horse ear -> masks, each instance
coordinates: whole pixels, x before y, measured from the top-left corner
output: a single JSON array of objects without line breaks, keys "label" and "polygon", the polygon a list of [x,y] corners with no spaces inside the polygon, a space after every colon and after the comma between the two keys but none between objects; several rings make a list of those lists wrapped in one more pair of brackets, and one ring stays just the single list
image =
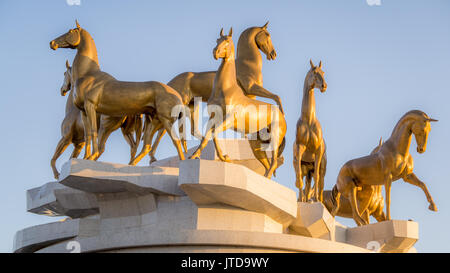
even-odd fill
[{"label": "horse ear", "polygon": [[228,36],[231,37],[232,35],[233,30],[231,26]]},{"label": "horse ear", "polygon": [[221,28],[220,35],[222,38],[224,36],[223,29],[224,28]]},{"label": "horse ear", "polygon": [[267,21],[264,26],[262,26],[263,29],[267,29],[267,28],[269,21]]},{"label": "horse ear", "polygon": [[69,69],[70,67],[70,65],[68,60],[66,60],[66,68]]},{"label": "horse ear", "polygon": [[81,28],[76,18],[76,26],[79,30]]},{"label": "horse ear", "polygon": [[314,69],[315,67],[311,59],[310,60],[311,69]]},{"label": "horse ear", "polygon": [[322,69],[322,61],[320,61],[319,66],[320,69]]}]

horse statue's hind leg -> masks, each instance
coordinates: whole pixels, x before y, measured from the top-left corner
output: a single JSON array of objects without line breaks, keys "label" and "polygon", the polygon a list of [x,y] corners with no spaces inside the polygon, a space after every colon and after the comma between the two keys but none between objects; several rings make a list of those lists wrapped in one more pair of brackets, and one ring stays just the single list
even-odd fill
[{"label": "horse statue's hind leg", "polygon": [[136,157],[131,160],[130,159],[129,165],[135,165],[144,157],[151,152],[153,148],[152,145],[152,141],[153,137],[156,132],[161,132],[162,124],[161,122],[154,117],[153,118],[148,115],[145,115],[144,135],[143,136],[143,146],[141,151]]},{"label": "horse statue's hind leg", "polygon": [[53,156],[51,160],[51,165],[54,176],[54,178],[58,180],[59,178],[59,173],[56,167],[56,161],[59,157],[71,143],[71,137],[70,135],[66,135],[62,137],[58,143],[55,151]]},{"label": "horse statue's hind leg", "polygon": [[249,143],[254,156],[264,167],[267,173],[270,168],[270,164],[266,151],[263,150],[262,143],[260,140],[256,140],[250,139],[252,140],[248,140]]},{"label": "horse statue's hind leg", "polygon": [[111,133],[118,129],[124,121],[125,117],[112,117],[104,115],[101,115],[100,127],[98,132],[99,138],[98,137],[99,143],[99,153],[97,157],[94,159],[96,160],[102,155],[105,149],[106,142],[109,137]]},{"label": "horse statue's hind leg", "polygon": [[323,196],[323,185],[320,184],[324,182],[322,181],[321,183],[321,169],[322,157],[323,159],[325,148],[324,150],[324,145],[321,145],[318,151],[317,151],[315,160],[314,165],[314,176],[313,174],[314,180],[314,194],[316,201],[321,202],[323,201],[321,196],[321,192]]},{"label": "horse statue's hind leg", "polygon": [[294,158],[293,163],[296,175],[296,181],[295,185],[299,190],[299,194],[298,201],[303,202],[307,201],[306,198],[305,193],[303,189],[304,184],[303,180],[303,176],[301,164],[301,160],[302,156],[306,149],[306,146],[301,144],[294,143],[294,152],[293,150]]},{"label": "horse statue's hind leg", "polygon": [[74,147],[74,149],[71,155],[71,158],[77,158],[84,147],[85,146],[85,142],[84,141],[77,143],[73,143]]}]

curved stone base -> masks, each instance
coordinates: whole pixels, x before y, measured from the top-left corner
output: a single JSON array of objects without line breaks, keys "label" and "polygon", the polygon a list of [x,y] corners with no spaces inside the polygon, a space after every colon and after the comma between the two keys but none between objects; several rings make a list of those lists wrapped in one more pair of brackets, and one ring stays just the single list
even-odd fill
[{"label": "curved stone base", "polygon": [[[337,223],[321,203],[304,203],[298,202],[294,191],[263,176],[247,166],[213,160],[185,160],[174,166],[158,166],[142,167],[82,160],[71,160],[64,165],[60,181],[48,183],[40,187],[29,190],[27,194],[27,211],[47,215],[65,215],[74,219],[30,227],[17,232],[14,241],[14,252],[71,252],[74,246],[79,246],[79,252],[324,252],[371,252],[367,248],[376,245],[379,252],[410,252],[418,238],[418,225],[414,222],[395,220],[382,222],[361,227],[349,228]],[[253,160],[248,153],[226,149],[237,160]],[[248,147],[243,145],[228,145],[232,148]]]}]

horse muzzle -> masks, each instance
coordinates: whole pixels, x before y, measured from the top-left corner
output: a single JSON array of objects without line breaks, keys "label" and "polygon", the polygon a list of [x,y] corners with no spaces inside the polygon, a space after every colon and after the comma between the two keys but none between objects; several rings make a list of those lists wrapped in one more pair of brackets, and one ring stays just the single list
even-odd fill
[{"label": "horse muzzle", "polygon": [[58,48],[58,44],[54,41],[56,40],[52,40],[50,43],[50,48],[54,50],[56,50]]},{"label": "horse muzzle", "polygon": [[69,90],[70,89],[61,88],[60,92],[61,90],[61,96],[65,96]]},{"label": "horse muzzle", "polygon": [[417,147],[417,152],[421,154],[425,152],[425,148],[421,147]]},{"label": "horse muzzle", "polygon": [[277,55],[275,50],[273,50],[268,54],[267,55],[267,60],[275,60]]}]

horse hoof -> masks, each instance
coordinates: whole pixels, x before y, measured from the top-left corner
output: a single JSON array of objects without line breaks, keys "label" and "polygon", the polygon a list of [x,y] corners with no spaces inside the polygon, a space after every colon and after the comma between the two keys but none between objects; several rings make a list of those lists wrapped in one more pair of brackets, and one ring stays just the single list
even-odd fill
[{"label": "horse hoof", "polygon": [[197,159],[200,157],[197,155],[193,155],[189,157],[187,158],[189,159]]},{"label": "horse hoof", "polygon": [[435,204],[430,204],[429,209],[429,210],[437,212],[438,210]]}]

